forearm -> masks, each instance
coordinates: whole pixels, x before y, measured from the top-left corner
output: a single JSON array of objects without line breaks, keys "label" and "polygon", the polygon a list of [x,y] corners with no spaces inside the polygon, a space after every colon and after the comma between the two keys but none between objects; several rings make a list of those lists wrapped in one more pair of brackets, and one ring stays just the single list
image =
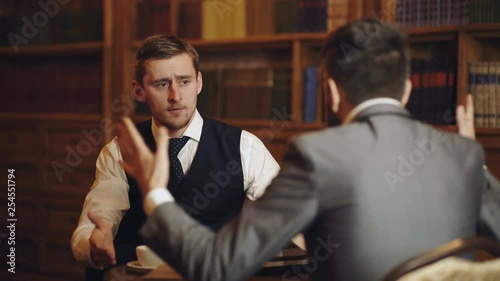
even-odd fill
[{"label": "forearm", "polygon": [[73,233],[71,240],[71,246],[73,254],[76,260],[80,262],[84,262],[86,264],[93,264],[93,263],[90,257],[90,251],[89,238],[91,233],[93,229],[93,226],[89,226],[87,227],[80,227],[76,229]]},{"label": "forearm", "polygon": [[491,236],[496,239],[500,241],[500,182],[487,170],[485,170],[486,186],[484,192],[482,201],[482,205],[480,217],[480,224],[483,228],[478,230],[487,230],[480,234]]},{"label": "forearm", "polygon": [[260,268],[263,263],[269,260],[298,233],[313,221],[318,207],[315,190],[302,180],[300,174],[276,180],[262,198],[254,202],[250,202],[243,210],[239,218],[225,225],[219,232],[215,233],[196,222],[177,205],[173,203],[165,203],[155,209],[154,213],[146,222],[141,231],[144,242],[189,280],[201,280],[205,281],[214,280],[244,280]]}]

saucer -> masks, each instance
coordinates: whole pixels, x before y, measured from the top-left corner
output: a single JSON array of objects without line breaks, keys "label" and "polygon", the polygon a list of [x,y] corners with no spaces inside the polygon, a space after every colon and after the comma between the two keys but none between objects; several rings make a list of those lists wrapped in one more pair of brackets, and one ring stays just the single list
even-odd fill
[{"label": "saucer", "polygon": [[127,268],[132,271],[137,273],[141,273],[143,274],[148,273],[157,268],[155,267],[150,267],[144,266],[137,261],[131,261],[126,264],[126,268]]}]

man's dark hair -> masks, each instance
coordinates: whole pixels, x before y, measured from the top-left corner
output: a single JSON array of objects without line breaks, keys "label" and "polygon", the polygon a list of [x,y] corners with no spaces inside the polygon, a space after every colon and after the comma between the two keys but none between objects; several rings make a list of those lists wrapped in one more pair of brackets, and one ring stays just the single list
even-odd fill
[{"label": "man's dark hair", "polygon": [[352,22],[340,28],[328,36],[323,51],[323,67],[326,71],[327,76],[333,79],[339,87],[343,89],[348,100],[355,105],[372,98],[383,97],[388,97],[400,100],[404,92],[405,82],[410,73],[410,60],[409,49],[405,33],[398,28],[374,19],[361,19]]},{"label": "man's dark hair", "polygon": [[147,38],[137,52],[135,58],[135,79],[143,86],[143,79],[145,75],[145,62],[158,59],[169,59],[183,53],[187,53],[192,58],[193,66],[197,76],[199,69],[199,55],[192,45],[186,42],[174,35],[155,35]]}]

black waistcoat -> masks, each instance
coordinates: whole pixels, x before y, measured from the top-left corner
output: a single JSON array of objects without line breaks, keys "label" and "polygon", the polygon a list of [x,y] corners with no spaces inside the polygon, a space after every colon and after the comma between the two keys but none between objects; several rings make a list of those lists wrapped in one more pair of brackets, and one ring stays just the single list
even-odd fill
[{"label": "black waistcoat", "polygon": [[[217,231],[225,223],[235,218],[241,211],[245,196],[241,163],[240,145],[241,129],[210,119],[205,118],[198,148],[190,168],[180,186],[173,181],[169,181],[168,188],[178,204],[182,206],[190,215],[201,223]],[[130,209],[126,213],[121,222],[116,236],[114,240],[117,260],[119,265],[136,259],[135,252],[135,246],[143,244],[138,232],[146,218],[143,209],[142,198],[136,181],[128,175]],[[156,151],[156,144],[151,129],[151,119],[137,125],[138,130],[151,150]]]}]

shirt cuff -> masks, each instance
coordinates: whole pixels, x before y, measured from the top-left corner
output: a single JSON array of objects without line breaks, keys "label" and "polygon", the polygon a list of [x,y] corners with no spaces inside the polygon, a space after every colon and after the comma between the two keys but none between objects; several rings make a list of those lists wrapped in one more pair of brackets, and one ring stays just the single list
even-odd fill
[{"label": "shirt cuff", "polygon": [[155,188],[148,192],[144,200],[144,210],[147,216],[150,216],[158,206],[164,203],[169,202],[175,202],[174,198],[168,190],[164,187],[158,187],[160,188]]}]

